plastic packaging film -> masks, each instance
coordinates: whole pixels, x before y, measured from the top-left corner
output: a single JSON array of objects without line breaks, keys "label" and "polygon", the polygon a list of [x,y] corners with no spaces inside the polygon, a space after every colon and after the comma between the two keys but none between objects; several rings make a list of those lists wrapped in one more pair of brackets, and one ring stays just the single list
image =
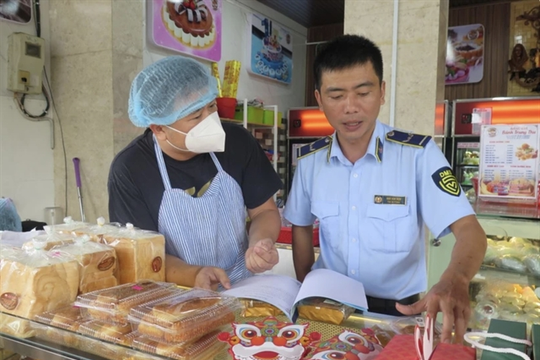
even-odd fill
[{"label": "plastic packaging film", "polygon": [[306,319],[326,322],[339,325],[350,316],[354,312],[354,308],[350,307],[346,305],[322,298],[310,298],[302,301],[298,307],[299,315]]},{"label": "plastic packaging film", "polygon": [[103,242],[115,248],[118,260],[118,274],[119,284],[129,283],[144,280],[165,281],[165,239],[163,235],[155,232],[141,230],[133,227],[133,225],[128,223],[125,227],[120,228],[103,236]]},{"label": "plastic packaging film", "polygon": [[105,321],[122,325],[128,324],[127,317],[131,308],[141,304],[165,297],[170,295],[179,289],[174,284],[149,281],[143,281],[134,283],[124,284],[111,288],[99,290],[84,294],[78,296],[75,305],[80,307],[84,318]]},{"label": "plastic packaging film", "polygon": [[240,61],[230,60],[226,62],[224,75],[223,88],[223,97],[236,98],[237,94],[241,65]]},{"label": "plastic packaging film", "polygon": [[220,327],[230,323],[235,319],[235,311],[240,309],[241,305],[238,299],[221,295],[215,292],[201,289],[194,289],[178,293],[163,299],[151,302],[132,309],[128,318],[132,325],[140,334],[148,336],[158,341],[173,342],[187,342],[200,337]]},{"label": "plastic packaging film", "polygon": [[33,251],[11,251],[0,263],[0,307],[1,311],[26,318],[31,320],[35,315],[67,305],[73,302],[77,295],[79,284],[79,276],[78,263],[71,257],[48,251],[43,250],[44,242],[34,240]]},{"label": "plastic packaging film", "polygon": [[51,251],[60,253],[68,257],[70,256],[78,262],[80,279],[79,294],[82,294],[93,291],[113,287],[118,284],[117,277],[117,258],[115,249],[110,246],[90,241],[90,237],[86,235],[75,238],[74,243],[55,247]]}]

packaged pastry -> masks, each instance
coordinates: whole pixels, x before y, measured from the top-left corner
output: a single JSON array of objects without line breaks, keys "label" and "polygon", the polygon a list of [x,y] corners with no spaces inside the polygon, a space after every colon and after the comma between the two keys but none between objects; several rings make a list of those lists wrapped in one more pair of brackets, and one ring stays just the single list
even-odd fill
[{"label": "packaged pastry", "polygon": [[343,321],[347,319],[354,311],[354,308],[348,306],[325,298],[314,297],[312,298],[302,300],[298,306],[299,317],[306,319],[330,323],[339,325]]},{"label": "packaged pastry", "polygon": [[194,289],[175,294],[166,298],[151,302],[132,309],[128,318],[132,324],[133,328],[141,334],[158,340],[172,343],[187,342],[200,337],[219,327],[233,322],[235,318],[234,312],[240,308],[240,302],[235,298],[222,295],[216,292],[200,289]]},{"label": "packaged pastry", "polygon": [[[78,331],[81,324],[85,322],[78,307],[70,305],[53,311],[48,311],[35,316],[35,321],[51,326],[46,326],[42,327],[42,337],[53,342],[69,346],[77,346],[78,338],[73,332]],[[58,329],[63,329],[69,331],[62,331]]]},{"label": "packaged pastry", "polygon": [[126,346],[130,346],[133,340],[132,329],[129,324],[123,325],[113,324],[97,320],[92,320],[81,324],[78,330],[79,333],[101,339],[109,342]]},{"label": "packaged pastry", "polygon": [[80,307],[83,317],[124,325],[128,324],[127,317],[131,308],[141,304],[168,296],[175,292],[181,291],[174,284],[149,281],[143,281],[141,282],[125,284],[111,288],[99,290],[84,294],[78,296],[75,305]]},{"label": "packaged pastry", "polygon": [[149,353],[163,356],[168,358],[180,360],[201,360],[214,359],[214,357],[225,350],[227,344],[217,340],[217,336],[223,329],[219,329],[211,332],[192,342],[179,344],[157,341],[149,337],[144,336],[140,336],[134,339],[132,344],[133,348],[141,350]]},{"label": "packaged pastry", "polygon": [[56,247],[52,250],[63,255],[72,257],[79,263],[80,279],[79,294],[82,294],[93,291],[113,287],[117,285],[116,271],[117,265],[117,259],[115,249],[107,245],[93,242],[88,235],[83,235],[75,238],[74,243]]},{"label": "packaged pastry", "polygon": [[262,301],[253,300],[249,299],[240,299],[240,303],[241,303],[243,307],[241,313],[241,317],[263,317],[283,315],[282,311],[276,307],[272,305]]},{"label": "packaged pastry", "polygon": [[88,235],[92,241],[100,243],[103,242],[103,237],[107,234],[116,232],[120,228],[120,224],[116,223],[109,223],[108,225],[103,217],[99,217],[96,221],[96,224],[90,225],[89,223],[87,226],[81,227],[72,232],[77,236]]},{"label": "packaged pastry", "polygon": [[[50,226],[43,226],[46,234],[38,235],[33,238],[39,241],[45,243],[43,247],[44,250],[49,250],[57,246],[73,243],[74,238],[74,234],[65,234],[53,231],[53,228]],[[22,245],[22,249],[26,251],[33,250],[33,241],[28,241]]]},{"label": "packaged pastry", "polygon": [[9,255],[4,255],[0,263],[0,311],[29,319],[33,319],[35,315],[71,304],[76,298],[79,285],[79,276],[78,263],[70,257],[48,251],[43,250],[44,242],[34,240],[33,251],[12,251]]},{"label": "packaged pastry", "polygon": [[126,228],[121,228],[103,235],[102,241],[115,249],[118,260],[118,278],[120,284],[128,283],[143,280],[165,281],[165,239],[163,235],[155,232],[141,230],[134,228],[132,224],[126,224]]}]

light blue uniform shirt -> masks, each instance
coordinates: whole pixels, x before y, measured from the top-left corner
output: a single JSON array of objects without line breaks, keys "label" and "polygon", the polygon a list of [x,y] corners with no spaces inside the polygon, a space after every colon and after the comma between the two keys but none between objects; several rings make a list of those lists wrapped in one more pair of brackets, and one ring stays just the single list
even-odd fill
[{"label": "light blue uniform shirt", "polygon": [[[320,222],[320,255],[313,268],[328,268],[346,275],[363,283],[367,294],[374,297],[398,300],[425,291],[427,286],[424,223],[435,236],[440,237],[450,233],[449,226],[457,220],[474,212],[452,173],[447,161],[435,142],[428,137],[400,133],[395,136],[392,128],[377,121],[366,155],[353,164],[344,155],[335,136],[325,141],[330,145],[299,159],[284,214],[285,218],[294,225],[303,226],[311,225],[317,217]],[[320,146],[313,145],[311,150]]]}]

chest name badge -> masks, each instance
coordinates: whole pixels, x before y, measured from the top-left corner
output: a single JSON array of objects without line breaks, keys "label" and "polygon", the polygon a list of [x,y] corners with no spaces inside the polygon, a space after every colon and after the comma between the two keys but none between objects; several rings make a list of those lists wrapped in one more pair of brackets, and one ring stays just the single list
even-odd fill
[{"label": "chest name badge", "polygon": [[374,203],[377,204],[402,205],[406,205],[406,197],[398,196],[379,195],[375,195],[374,198]]},{"label": "chest name badge", "polygon": [[461,188],[455,176],[450,168],[446,166],[439,169],[432,174],[432,178],[435,184],[439,189],[448,194],[454,196],[458,197],[461,192]]}]

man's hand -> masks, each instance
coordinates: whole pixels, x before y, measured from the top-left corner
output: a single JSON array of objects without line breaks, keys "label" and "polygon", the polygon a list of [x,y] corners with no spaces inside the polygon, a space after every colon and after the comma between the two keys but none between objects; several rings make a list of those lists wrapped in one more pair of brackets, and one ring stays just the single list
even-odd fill
[{"label": "man's hand", "polygon": [[247,269],[253,273],[260,273],[271,269],[278,263],[279,259],[279,255],[274,243],[271,239],[268,238],[257,241],[255,245],[247,249],[245,256],[246,265]]},{"label": "man's hand", "polygon": [[405,315],[412,315],[421,313],[425,311],[430,315],[431,319],[435,319],[438,312],[442,311],[443,315],[443,326],[441,342],[452,343],[452,334],[453,326],[455,331],[454,343],[463,343],[463,338],[467,328],[471,313],[469,295],[468,297],[469,282],[465,280],[456,277],[452,279],[442,279],[436,284],[431,289],[424,298],[411,305],[403,305],[396,303],[396,309]]},{"label": "man's hand", "polygon": [[195,280],[194,287],[212,290],[217,290],[219,283],[226,289],[230,289],[231,286],[230,281],[226,273],[223,269],[216,267],[202,267],[197,273]]}]

